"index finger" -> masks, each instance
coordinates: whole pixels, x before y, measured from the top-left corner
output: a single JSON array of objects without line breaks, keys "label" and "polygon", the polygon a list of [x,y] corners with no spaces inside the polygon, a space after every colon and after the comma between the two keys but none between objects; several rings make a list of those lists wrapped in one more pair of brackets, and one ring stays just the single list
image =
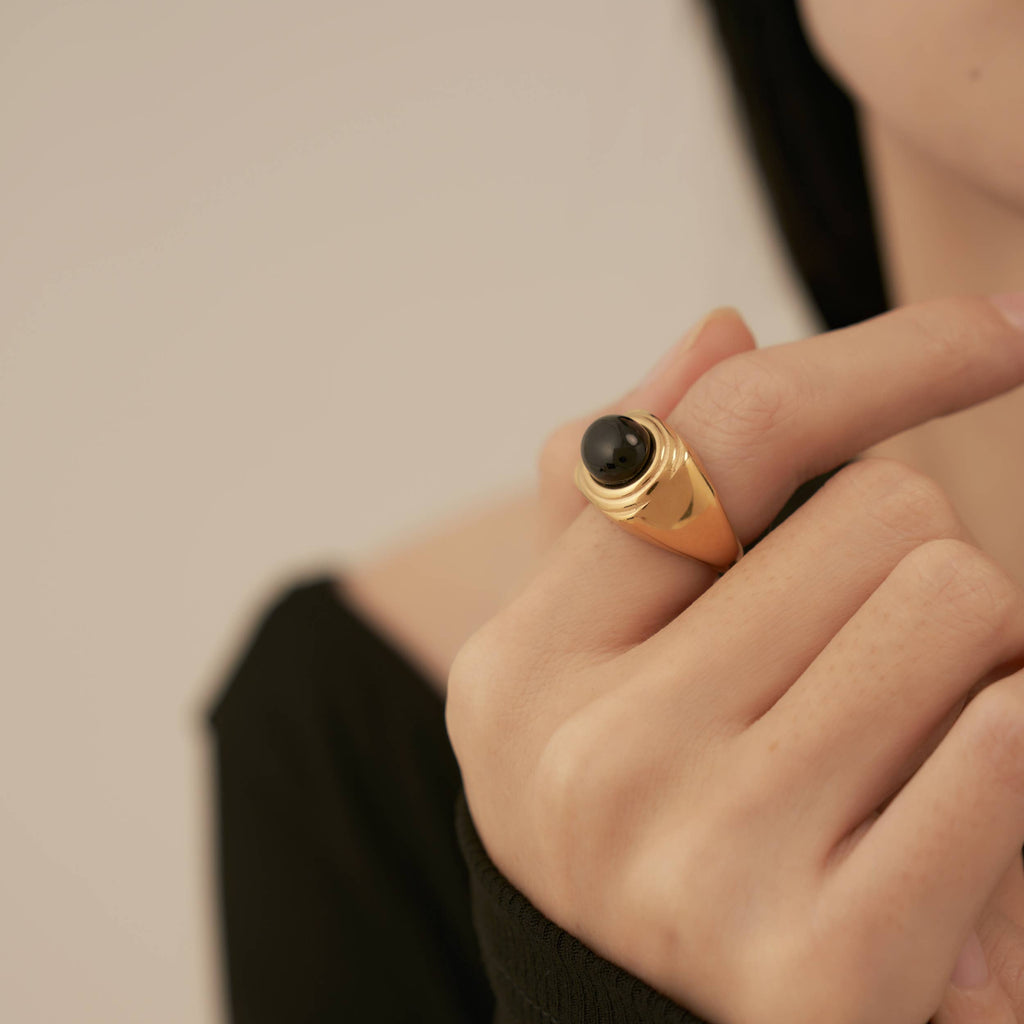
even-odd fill
[{"label": "index finger", "polygon": [[[666,419],[700,458],[744,547],[764,532],[798,485],[851,459],[866,448],[908,428],[999,395],[1024,382],[1024,294],[996,299],[975,296],[934,300],[900,308],[849,327],[806,339],[736,355],[712,368],[695,383]],[[537,592],[546,630],[586,651],[621,650],[643,641],[695,600],[718,577],[712,569],[628,535],[595,508],[587,507],[562,535],[539,579],[547,581]]]},{"label": "index finger", "polygon": [[[1023,295],[993,297],[1003,308],[984,297],[949,298],[902,307],[853,326],[752,353],[747,368],[733,362],[736,378],[693,390],[690,400],[677,406],[671,423],[716,467],[715,485],[741,539],[757,538],[795,487],[901,431],[986,400],[1024,383],[1024,299]],[[742,391],[731,410],[723,399],[723,386]],[[742,467],[753,459],[758,463],[750,473]]]}]

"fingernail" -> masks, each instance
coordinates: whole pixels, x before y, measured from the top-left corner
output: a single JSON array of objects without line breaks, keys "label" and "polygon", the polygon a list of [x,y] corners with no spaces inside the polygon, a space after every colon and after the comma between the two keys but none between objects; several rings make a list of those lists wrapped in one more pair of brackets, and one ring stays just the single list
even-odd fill
[{"label": "fingernail", "polygon": [[956,987],[962,989],[975,989],[982,988],[988,983],[989,973],[984,952],[976,932],[972,931],[960,953],[951,977],[951,983]]},{"label": "fingernail", "polygon": [[718,317],[727,314],[737,314],[735,307],[723,306],[712,309],[687,331],[683,337],[654,367],[643,380],[639,386],[646,387],[660,377],[683,355],[697,346],[707,324]]},{"label": "fingernail", "polygon": [[1009,292],[989,296],[989,300],[1002,314],[1007,321],[1018,330],[1024,330],[1024,292]]}]

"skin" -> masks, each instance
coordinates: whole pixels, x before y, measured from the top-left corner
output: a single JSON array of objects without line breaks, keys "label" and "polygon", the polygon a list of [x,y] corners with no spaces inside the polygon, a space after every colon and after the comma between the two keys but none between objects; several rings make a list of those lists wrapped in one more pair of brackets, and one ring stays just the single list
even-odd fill
[{"label": "skin", "polygon": [[[834,0],[804,0],[800,6],[808,36],[819,57],[857,103],[890,290],[897,304],[962,293],[1012,291],[1024,286],[1024,136],[1019,130],[1024,84],[1020,54],[1024,31],[1024,7],[1009,0],[891,3],[881,0],[852,4]],[[1024,583],[1024,537],[1016,511],[1024,497],[1024,476],[1004,471],[1024,460],[1024,390],[1017,390],[973,409],[913,429],[876,447],[875,454],[892,456],[925,471],[940,483],[982,547]]]},{"label": "skin", "polygon": [[[894,4],[883,1],[806,0],[801,9],[813,46],[858,104],[891,292],[900,306],[941,296],[1014,290],[1024,285],[1024,137],[1017,129],[1024,98],[1019,42],[1024,34],[1024,8],[1007,0],[982,4],[956,0]],[[545,603],[534,581],[548,572],[561,538],[592,519],[569,480],[582,429],[602,408],[557,429],[540,455],[538,490],[506,496],[484,510],[442,525],[434,535],[344,570],[346,593],[417,663],[441,694],[457,657],[467,678],[480,661],[505,665],[511,651],[492,638],[515,616],[529,620],[530,610]],[[1005,575],[995,577],[1013,605],[1024,576],[1024,534],[1019,527],[1024,475],[1005,472],[1024,457],[1024,388],[1016,387],[946,415],[908,424],[862,448],[865,455],[889,457],[938,485],[931,504],[942,509],[943,538],[956,537],[987,557]],[[930,961],[920,953],[901,962],[900,992],[919,999],[905,1020],[924,1006],[938,1024],[987,1024],[1024,1019],[1024,882],[1019,854],[992,876],[987,897],[969,914],[991,976],[984,987],[966,990],[948,984],[955,955],[949,931]],[[727,983],[717,989],[702,976],[687,983],[653,951],[637,955],[636,944],[619,947],[599,920],[585,920],[568,893],[578,881],[548,878],[537,866],[560,860],[507,839],[516,817],[487,821],[486,781],[478,781],[474,817],[496,863],[548,914],[608,955],[717,1021],[743,1020],[747,1008]],[[671,361],[640,404],[667,416],[714,365],[753,346],[726,316],[694,352]],[[481,780],[495,774],[471,737],[487,728],[457,725],[453,734],[470,793],[474,766]],[[510,540],[508,555],[480,564],[495,529]],[[844,984],[859,994],[862,977],[830,979],[825,969],[822,991],[833,997]],[[578,859],[552,813],[549,823],[557,854]],[[922,854],[916,876],[935,886],[941,878],[941,867]],[[964,693],[932,738],[931,748],[949,732],[969,694]],[[871,818],[837,847],[842,857],[870,832]],[[789,978],[785,964],[777,966],[797,990],[820,991],[805,978]],[[760,985],[756,1020],[772,1019],[762,1000],[767,980]],[[549,753],[537,760],[549,771],[561,762]],[[960,926],[954,945],[959,949],[972,929]],[[464,642],[477,633],[491,638],[491,644]],[[748,593],[764,585],[764,577],[745,582]],[[868,1007],[866,1019],[881,1020],[881,1009]],[[536,639],[520,630],[518,646]],[[794,1008],[780,1001],[779,1020]],[[889,991],[884,1007],[891,1010],[897,998]],[[1015,631],[1004,652],[1015,655]],[[580,570],[569,566],[559,586]],[[589,893],[601,882],[586,878]],[[855,644],[846,655],[864,656]]]},{"label": "skin", "polygon": [[[834,0],[800,0],[800,10],[812,47],[857,105],[889,290],[898,304],[968,291],[1002,292],[1019,288],[1024,280],[1024,137],[1018,129],[1024,94],[1020,47],[1024,34],[1024,8],[1007,0],[980,3],[963,0],[895,4],[872,0],[852,5]],[[876,446],[871,454],[889,455],[921,470],[941,485],[983,550],[989,553],[1019,582],[1024,581],[1024,536],[1017,511],[1024,496],[1024,477],[1005,468],[1021,465],[1024,451],[1024,389],[1019,388],[979,406],[923,424]],[[1024,885],[1018,863],[1012,867],[978,925],[994,982],[981,991],[947,990],[935,1024],[1024,1018],[1024,1004],[1016,992],[1024,921]],[[1000,985],[1010,999],[1000,1000]]]},{"label": "skin", "polygon": [[[414,541],[395,546],[363,562],[349,566],[336,575],[336,588],[389,638],[421,672],[438,694],[444,697],[449,669],[456,653],[470,633],[499,610],[534,558],[534,494],[526,492],[496,498],[493,503],[437,525]],[[495,536],[503,538],[501,545],[493,542]]]},{"label": "skin", "polygon": [[[1024,287],[1024,134],[1020,130],[1020,113],[1024,106],[1024,65],[1020,59],[1024,30],[1024,6],[1011,0],[917,0],[913,2],[802,0],[800,10],[812,47],[857,105],[880,232],[886,276],[896,305],[954,294],[1012,291]],[[1004,472],[1024,460],[1024,388],[977,407],[918,427],[873,449],[922,469],[942,485],[982,546],[1019,581],[1024,583],[1024,537],[1016,511],[1024,497],[1024,475]]]}]

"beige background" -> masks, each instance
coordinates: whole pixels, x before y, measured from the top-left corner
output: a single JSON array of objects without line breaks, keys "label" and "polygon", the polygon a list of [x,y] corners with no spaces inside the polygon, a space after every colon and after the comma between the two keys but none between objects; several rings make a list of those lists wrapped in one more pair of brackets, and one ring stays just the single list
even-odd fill
[{"label": "beige background", "polygon": [[0,1019],[20,1024],[215,1021],[219,1011],[209,859],[205,706],[258,611],[284,582],[357,557],[496,489],[529,480],[537,447],[553,424],[609,398],[642,373],[709,306],[737,304],[766,345],[812,329],[769,227],[738,137],[701,8],[688,0],[381,3],[184,1],[180,3],[6,1],[0,8],[0,478],[2,485],[0,685]]}]

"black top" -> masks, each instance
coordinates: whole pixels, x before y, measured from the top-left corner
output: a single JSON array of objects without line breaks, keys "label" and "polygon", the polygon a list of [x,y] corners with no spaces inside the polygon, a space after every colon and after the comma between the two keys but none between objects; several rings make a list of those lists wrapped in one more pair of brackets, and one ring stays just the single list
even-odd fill
[{"label": "black top", "polygon": [[[700,1023],[699,1019],[625,970],[603,959],[540,913],[494,866],[478,838],[461,792],[459,772],[445,729],[442,699],[410,662],[340,594],[330,576],[303,578],[268,603],[210,711],[216,738],[218,851],[229,1004],[236,1024],[360,1021],[523,1024]],[[820,476],[796,492],[767,534],[832,474]]]}]

